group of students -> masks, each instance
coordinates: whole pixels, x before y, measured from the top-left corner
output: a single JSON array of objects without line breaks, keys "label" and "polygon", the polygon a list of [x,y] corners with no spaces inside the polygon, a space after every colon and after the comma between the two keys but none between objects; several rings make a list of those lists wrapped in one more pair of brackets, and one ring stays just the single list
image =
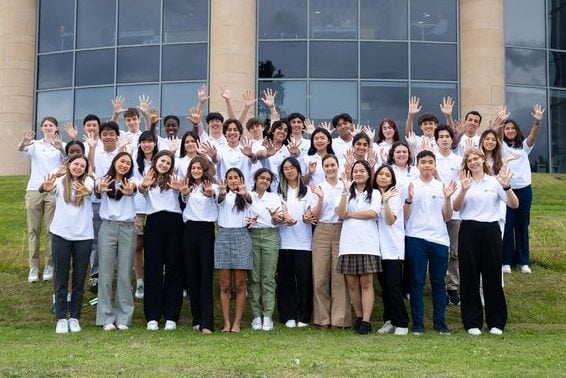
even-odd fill
[{"label": "group of students", "polygon": [[[536,139],[545,110],[536,104],[533,109],[534,124],[526,139],[504,108],[481,136],[476,135],[482,119],[477,111],[467,113],[462,124],[451,119],[453,99],[444,97],[441,107],[447,125],[440,125],[436,116],[426,112],[417,119],[423,135],[413,135],[414,117],[421,111],[418,97],[410,98],[405,133],[407,142],[401,140],[394,120],[384,119],[374,132],[369,126],[355,125],[348,114],[342,113],[316,127],[298,112],[281,119],[275,107],[275,92],[265,90],[262,100],[271,111],[268,127],[255,117],[242,124],[255,100],[246,92],[243,112],[237,120],[232,109],[230,91],[222,88],[230,119],[215,112],[207,114],[208,134],[201,123],[201,110],[209,95],[203,86],[188,118],[196,127],[178,139],[179,119],[175,116],[164,117],[165,139],[154,133],[160,118],[142,95],[138,108],[123,109],[124,98],[114,99],[112,121],[102,123],[94,114],[84,118],[84,145],[71,124],[64,125],[71,142],[62,144],[56,119],[47,116],[41,123],[43,138],[33,141],[33,133],[27,131],[18,149],[32,158],[31,175],[26,194],[30,256],[29,283],[39,280],[38,234],[42,216],[49,229],[43,280],[54,278],[56,333],[77,332],[88,267],[98,273],[98,299],[96,323],[106,331],[131,327],[134,306],[131,279],[132,266],[137,276],[136,298],[142,292],[147,330],[157,330],[164,319],[164,330],[175,330],[181,312],[184,289],[189,295],[194,329],[208,335],[214,331],[213,271],[219,270],[223,332],[239,332],[247,298],[251,304],[252,330],[272,331],[276,302],[281,323],[290,328],[305,327],[311,323],[326,328],[351,328],[359,334],[370,334],[375,297],[373,280],[376,273],[382,290],[384,324],[377,332],[404,335],[409,333],[409,316],[403,299],[409,294],[413,335],[424,332],[424,287],[427,270],[432,287],[433,328],[441,334],[450,334],[444,317],[447,304],[461,305],[462,322],[469,335],[480,335],[484,316],[490,333],[502,334],[507,318],[502,272],[511,272],[511,265],[518,265],[521,272],[528,273],[528,227],[531,198],[529,155]],[[128,130],[123,136],[115,120],[122,113]],[[235,315],[230,316],[230,299],[235,294]],[[68,297],[69,273],[72,271],[70,301]],[[139,130],[143,120],[147,131]]]}]

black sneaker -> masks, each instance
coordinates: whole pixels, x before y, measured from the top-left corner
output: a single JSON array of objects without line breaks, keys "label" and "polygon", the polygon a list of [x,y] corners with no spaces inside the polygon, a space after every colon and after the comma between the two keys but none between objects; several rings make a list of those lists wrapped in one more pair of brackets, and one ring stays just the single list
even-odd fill
[{"label": "black sneaker", "polygon": [[90,277],[90,279],[89,284],[91,293],[96,294],[97,294],[98,290],[98,274],[96,274]]},{"label": "black sneaker", "polygon": [[447,290],[447,305],[459,306],[460,304],[460,298],[458,295],[458,294],[457,290]]},{"label": "black sneaker", "polygon": [[357,330],[357,333],[361,335],[366,335],[370,333],[371,331],[371,323],[365,321],[361,321],[359,326]]},{"label": "black sneaker", "polygon": [[357,317],[353,326],[352,329],[354,333],[358,333],[359,328],[362,322],[362,318],[361,317]]}]

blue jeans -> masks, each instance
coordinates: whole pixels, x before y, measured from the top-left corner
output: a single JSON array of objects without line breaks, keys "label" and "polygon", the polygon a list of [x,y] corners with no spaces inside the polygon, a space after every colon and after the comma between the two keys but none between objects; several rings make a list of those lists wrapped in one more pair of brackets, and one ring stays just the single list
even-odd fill
[{"label": "blue jeans", "polygon": [[424,328],[424,301],[423,294],[426,275],[428,264],[432,292],[433,314],[433,323],[434,329],[441,331],[447,330],[445,316],[446,302],[445,279],[447,270],[447,266],[449,247],[418,238],[411,237],[407,237],[407,258],[409,265],[410,287],[410,297],[411,313],[413,325],[413,332],[423,332]]},{"label": "blue jeans", "polygon": [[530,184],[529,186],[519,189],[512,189],[519,200],[519,208],[513,209],[507,207],[505,227],[503,242],[503,265],[529,265],[529,238],[528,229],[530,221],[530,211],[532,200],[532,188]]}]

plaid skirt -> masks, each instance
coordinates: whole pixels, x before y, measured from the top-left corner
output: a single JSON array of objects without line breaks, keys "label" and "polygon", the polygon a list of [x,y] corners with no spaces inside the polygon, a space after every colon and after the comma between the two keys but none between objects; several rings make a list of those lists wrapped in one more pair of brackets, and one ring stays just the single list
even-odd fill
[{"label": "plaid skirt", "polygon": [[218,233],[215,240],[214,253],[214,269],[227,269],[250,270],[253,268],[253,260],[251,239],[247,228],[227,228],[219,227]]},{"label": "plaid skirt", "polygon": [[380,260],[381,262],[380,256],[364,254],[348,254],[339,256],[336,268],[338,274],[342,274],[355,275],[375,273],[381,272],[382,270]]}]

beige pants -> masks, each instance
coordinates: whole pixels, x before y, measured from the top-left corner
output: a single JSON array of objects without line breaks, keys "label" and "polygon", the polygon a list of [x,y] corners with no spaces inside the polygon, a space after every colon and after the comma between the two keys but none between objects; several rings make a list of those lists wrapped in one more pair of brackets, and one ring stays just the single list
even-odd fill
[{"label": "beige pants", "polygon": [[46,237],[45,242],[45,265],[53,266],[52,257],[52,247],[51,236],[49,229],[51,223],[53,219],[55,207],[55,197],[48,193],[40,193],[37,191],[26,191],[25,200],[27,211],[28,243],[29,255],[29,264],[30,268],[34,267],[39,268],[39,253],[41,226],[42,220],[44,224]]},{"label": "beige pants", "polygon": [[460,281],[458,259],[458,243],[459,231],[461,220],[451,220],[446,223],[450,241],[449,253],[448,266],[448,275],[447,290],[458,290]]},{"label": "beige pants", "polygon": [[329,325],[339,327],[350,327],[352,324],[352,319],[349,292],[343,275],[336,272],[336,267],[338,259],[339,240],[342,224],[331,224],[319,223],[316,227],[313,238],[312,247],[313,285],[314,292],[313,299],[313,322],[318,325],[325,326]]}]

